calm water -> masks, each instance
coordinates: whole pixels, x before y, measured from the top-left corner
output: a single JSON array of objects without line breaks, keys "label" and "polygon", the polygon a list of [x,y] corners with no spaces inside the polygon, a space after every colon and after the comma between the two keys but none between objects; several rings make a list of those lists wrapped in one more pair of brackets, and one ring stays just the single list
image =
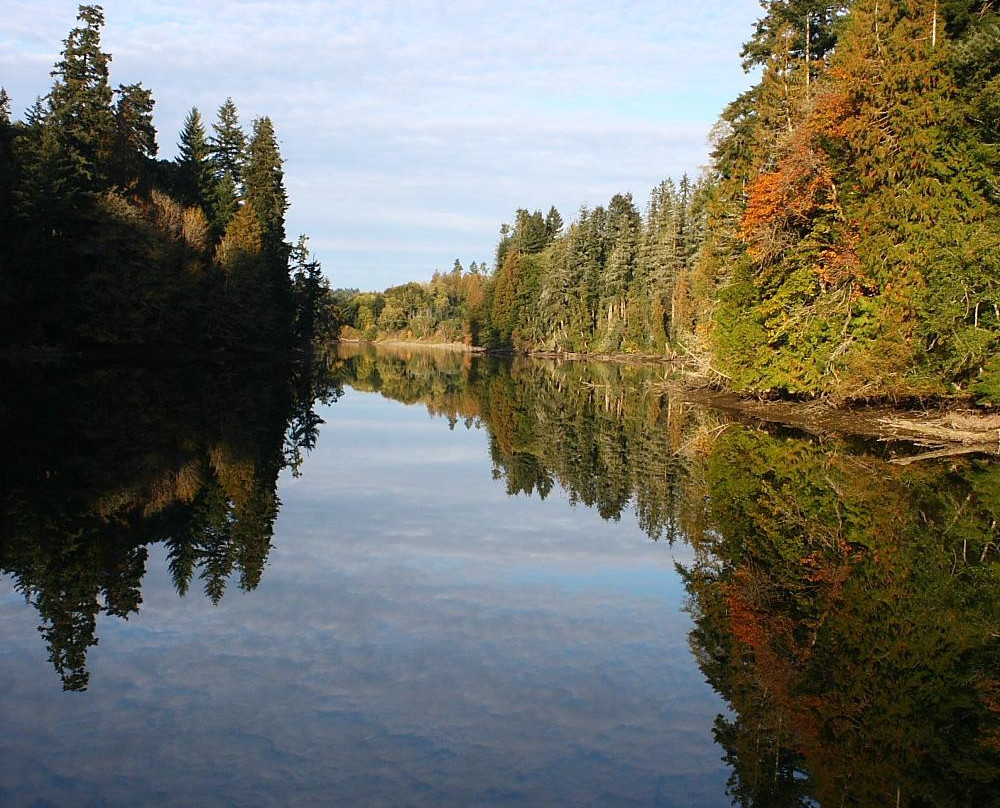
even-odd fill
[{"label": "calm water", "polygon": [[507,363],[450,354],[347,350],[315,377],[287,369],[145,371],[41,369],[11,371],[23,394],[7,409],[0,597],[0,804],[7,806],[619,806],[1000,805],[997,522],[1000,518],[1000,475],[985,460],[899,467],[891,452],[762,432],[670,399],[658,371],[607,365]]}]

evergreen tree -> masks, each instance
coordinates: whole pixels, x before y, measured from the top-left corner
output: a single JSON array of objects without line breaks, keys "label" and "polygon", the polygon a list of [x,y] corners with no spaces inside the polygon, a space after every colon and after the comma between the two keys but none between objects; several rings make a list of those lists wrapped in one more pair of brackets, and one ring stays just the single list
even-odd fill
[{"label": "evergreen tree", "polygon": [[244,176],[244,200],[257,215],[261,229],[263,251],[278,284],[287,280],[288,247],[285,243],[284,215],[288,207],[287,195],[284,186],[283,162],[280,156],[272,121],[264,116],[254,121]]},{"label": "evergreen tree", "polygon": [[227,170],[223,175],[214,182],[211,195],[208,201],[209,206],[208,217],[214,233],[219,237],[223,234],[233,217],[240,208],[240,199],[235,180]]},{"label": "evergreen tree", "polygon": [[198,107],[192,107],[185,119],[178,141],[178,154],[176,161],[178,168],[178,190],[183,201],[190,205],[197,205],[208,211],[212,211],[215,192],[215,183],[211,159],[212,153]]},{"label": "evergreen tree", "polygon": [[112,104],[113,94],[109,82],[109,66],[111,55],[101,50],[100,33],[105,21],[101,6],[84,5],[79,8],[78,21],[83,24],[73,29],[64,42],[62,57],[52,72],[56,80],[48,96],[48,113],[46,121],[58,133],[59,143],[67,158],[67,165],[72,171],[71,181],[85,191],[101,191],[107,181],[109,160],[114,141],[115,117]]},{"label": "evergreen tree", "polygon": [[551,240],[558,236],[561,232],[564,224],[561,216],[555,206],[552,206],[546,215],[545,220],[545,227],[548,238]]},{"label": "evergreen tree", "polygon": [[137,83],[117,88],[114,110],[114,137],[110,165],[110,176],[112,183],[122,188],[148,184],[151,165],[157,153],[156,132],[153,123],[153,109],[154,103],[151,92]]},{"label": "evergreen tree", "polygon": [[998,331],[998,244],[995,208],[987,204],[982,191],[989,183],[975,157],[947,65],[948,39],[937,23],[938,8],[934,0],[908,0],[888,6],[869,0],[858,0],[849,17],[834,66],[846,100],[844,173],[851,189],[844,203],[859,233],[858,256],[863,276],[854,329],[855,340],[847,354],[845,369],[859,389],[871,389],[871,377],[882,378],[881,391],[891,392],[900,379],[906,388],[922,392],[941,392],[940,378],[963,384],[994,352]]},{"label": "evergreen tree", "polygon": [[243,179],[243,170],[246,159],[247,140],[240,125],[237,108],[230,97],[218,108],[217,119],[212,128],[214,133],[209,141],[211,148],[217,178],[223,178],[227,172],[231,177],[237,188],[241,187]]}]

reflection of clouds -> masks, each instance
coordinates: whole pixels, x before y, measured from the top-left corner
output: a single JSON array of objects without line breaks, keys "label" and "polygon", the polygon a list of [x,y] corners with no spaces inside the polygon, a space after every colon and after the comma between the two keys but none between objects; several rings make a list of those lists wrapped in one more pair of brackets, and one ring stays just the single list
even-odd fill
[{"label": "reflection of clouds", "polygon": [[[696,4],[607,0],[545,5],[518,0],[465,3],[374,1],[363,3],[305,0],[282,3],[106,0],[105,48],[113,54],[113,84],[141,81],[154,91],[161,151],[170,158],[187,109],[197,104],[209,120],[227,95],[234,97],[245,122],[265,113],[274,119],[282,144],[292,202],[288,232],[310,232],[323,261],[339,285],[375,288],[429,274],[435,265],[447,268],[458,254],[466,262],[491,258],[498,225],[518,207],[559,207],[568,222],[580,203],[603,204],[616,192],[630,190],[640,197],[665,176],[697,171],[707,157],[706,133],[725,104],[748,86],[737,55],[760,8],[743,0],[709,0]],[[0,40],[0,67],[17,115],[50,88],[49,72],[76,14],[77,0],[6,0]],[[397,253],[350,251],[341,242],[382,243]]]},{"label": "reflection of clouds", "polygon": [[[651,542],[630,523],[604,523],[594,512],[551,499],[508,498],[490,475],[484,431],[447,430],[445,423],[373,395],[350,393],[328,412],[319,448],[308,458],[302,478],[285,483],[274,551],[257,593],[230,592],[217,608],[195,593],[180,599],[170,589],[161,551],[152,552],[141,613],[128,622],[103,620],[100,646],[91,653],[93,689],[85,694],[61,694],[24,604],[0,603],[0,676],[10,686],[4,702],[0,778],[4,805],[65,804],[139,805],[198,805],[223,804],[319,806],[616,805],[728,805],[722,793],[725,774],[709,730],[720,703],[704,684],[686,645],[687,622],[668,547]],[[412,496],[399,511],[383,496],[358,492],[357,479],[380,473],[391,483],[407,481]],[[398,443],[391,468],[366,450],[388,420]],[[450,453],[448,463],[425,463],[435,444]]]}]

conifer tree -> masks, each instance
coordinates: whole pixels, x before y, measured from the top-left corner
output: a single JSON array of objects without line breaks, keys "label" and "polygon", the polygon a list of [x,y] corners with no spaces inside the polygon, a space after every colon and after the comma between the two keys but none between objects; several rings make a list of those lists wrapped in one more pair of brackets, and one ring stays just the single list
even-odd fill
[{"label": "conifer tree", "polygon": [[114,108],[114,136],[110,164],[111,182],[120,187],[129,187],[148,182],[151,163],[157,154],[156,133],[153,123],[153,109],[154,103],[151,92],[139,84],[121,85],[115,92],[116,98]]},{"label": "conifer tree", "polygon": [[948,42],[936,19],[939,10],[934,0],[909,0],[892,4],[858,0],[849,17],[833,67],[846,100],[847,114],[841,128],[847,149],[844,172],[850,183],[845,205],[859,232],[858,257],[864,275],[853,342],[844,366],[856,384],[867,390],[873,375],[886,380],[882,390],[891,392],[897,380],[906,378],[905,386],[919,392],[941,392],[939,378],[962,383],[992,354],[998,330],[997,248],[996,219],[981,190],[982,172],[975,160],[947,63]]},{"label": "conifer tree", "polygon": [[56,80],[48,96],[47,123],[54,127],[73,173],[72,181],[83,190],[94,191],[101,190],[107,180],[109,159],[114,139],[115,122],[112,104],[113,94],[109,82],[109,66],[111,55],[101,50],[100,34],[105,21],[101,6],[85,5],[79,8],[78,20],[82,24],[72,29],[64,43],[62,57],[52,72]]},{"label": "conifer tree", "polygon": [[233,217],[240,208],[240,199],[235,180],[227,170],[221,177],[214,181],[209,202],[208,217],[214,233],[220,237],[225,231]]},{"label": "conifer tree", "polygon": [[549,211],[546,215],[545,220],[545,224],[546,232],[550,240],[553,239],[561,233],[564,224],[561,216],[555,206],[551,206]]},{"label": "conifer tree", "polygon": [[190,205],[197,205],[210,212],[214,206],[215,182],[211,160],[212,153],[198,107],[192,107],[186,117],[179,137],[177,163],[179,171],[179,191],[183,200]]},{"label": "conifer tree", "polygon": [[287,195],[284,185],[283,162],[280,155],[273,125],[268,116],[254,120],[244,177],[244,200],[257,215],[261,228],[263,252],[278,283],[287,278],[288,247],[285,243],[284,215],[288,207]]},{"label": "conifer tree", "polygon": [[231,98],[227,98],[225,102],[219,107],[216,121],[213,125],[213,136],[209,139],[217,178],[221,179],[226,173],[230,175],[237,188],[241,187],[243,179],[243,170],[246,159],[247,140],[240,125],[237,108]]}]

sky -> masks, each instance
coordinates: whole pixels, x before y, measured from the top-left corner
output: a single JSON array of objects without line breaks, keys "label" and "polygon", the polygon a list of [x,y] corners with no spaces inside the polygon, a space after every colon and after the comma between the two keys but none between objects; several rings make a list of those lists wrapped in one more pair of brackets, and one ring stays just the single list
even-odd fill
[{"label": "sky", "polygon": [[[642,208],[650,190],[665,178],[697,173],[707,163],[708,134],[724,105],[751,84],[740,65],[739,51],[761,9],[751,0],[571,0],[557,5],[519,0],[363,0],[287,0],[283,3],[222,0],[106,0],[103,48],[112,54],[112,85],[140,82],[154,92],[160,157],[173,158],[184,116],[195,105],[209,124],[227,97],[234,99],[247,130],[255,117],[269,115],[277,128],[291,205],[286,218],[289,240],[304,232],[333,286],[371,290],[430,277],[434,270],[492,260],[500,226],[519,208],[546,210],[555,204],[568,224],[582,205],[605,204],[614,193],[630,191]],[[0,36],[0,82],[12,96],[15,118],[51,87],[50,71],[75,20],[78,2],[6,0]]]}]

